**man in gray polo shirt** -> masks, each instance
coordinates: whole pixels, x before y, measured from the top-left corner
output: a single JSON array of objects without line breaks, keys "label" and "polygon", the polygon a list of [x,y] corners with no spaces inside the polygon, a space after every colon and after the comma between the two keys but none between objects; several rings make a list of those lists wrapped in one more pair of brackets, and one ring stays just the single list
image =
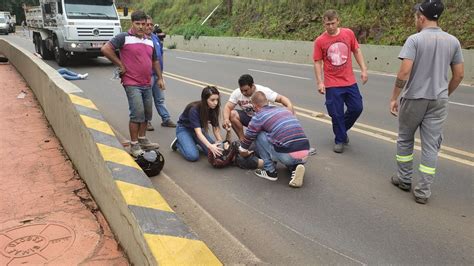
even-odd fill
[{"label": "man in gray polo shirt", "polygon": [[[397,76],[390,103],[390,112],[399,118],[399,130],[397,144],[397,153],[396,157],[398,168],[398,174],[391,177],[391,183],[406,191],[410,191],[411,187],[413,171],[413,152],[415,131],[419,128],[421,137],[421,162],[418,168],[421,176],[419,183],[413,188],[413,194],[417,203],[426,204],[431,194],[430,186],[433,182],[436,171],[437,159],[442,140],[442,126],[447,116],[448,98],[455,90],[462,80],[464,73],[464,66],[460,43],[457,38],[441,30],[438,25],[438,21],[444,9],[443,3],[439,0],[427,0],[415,6],[415,22],[418,33],[410,36],[406,41],[399,55],[402,62]],[[448,83],[448,72],[450,68],[453,76]],[[401,98],[399,107],[398,97],[404,88]]]}]

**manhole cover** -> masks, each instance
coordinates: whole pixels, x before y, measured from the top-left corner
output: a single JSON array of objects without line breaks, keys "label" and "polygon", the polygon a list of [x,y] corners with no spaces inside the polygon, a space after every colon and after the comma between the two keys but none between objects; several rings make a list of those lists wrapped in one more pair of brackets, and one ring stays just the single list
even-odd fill
[{"label": "manhole cover", "polygon": [[8,229],[0,232],[0,253],[2,265],[4,261],[6,265],[13,264],[22,264],[26,263],[30,264],[41,263],[45,263],[61,255],[71,247],[75,239],[75,233],[70,227],[56,223],[45,223],[41,224],[34,224]]}]

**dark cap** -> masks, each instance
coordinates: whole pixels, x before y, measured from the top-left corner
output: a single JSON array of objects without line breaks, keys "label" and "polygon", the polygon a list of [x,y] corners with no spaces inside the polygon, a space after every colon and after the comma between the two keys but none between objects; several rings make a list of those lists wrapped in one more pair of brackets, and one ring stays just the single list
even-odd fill
[{"label": "dark cap", "polygon": [[444,6],[441,0],[425,0],[424,2],[415,6],[415,10],[419,11],[423,15],[430,20],[438,20],[444,10]]}]

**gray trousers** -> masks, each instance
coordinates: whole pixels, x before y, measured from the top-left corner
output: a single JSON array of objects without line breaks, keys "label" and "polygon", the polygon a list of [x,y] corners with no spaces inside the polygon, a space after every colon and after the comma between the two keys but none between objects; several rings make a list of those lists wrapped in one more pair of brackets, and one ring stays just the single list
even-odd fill
[{"label": "gray trousers", "polygon": [[420,178],[419,182],[415,187],[413,191],[415,196],[423,198],[429,198],[431,194],[430,187],[433,181],[436,171],[438,153],[441,146],[442,138],[442,127],[448,112],[448,99],[431,100],[423,99],[406,99],[402,98],[400,102],[399,113],[399,130],[397,144],[397,154],[398,176],[400,180],[405,183],[412,183],[413,167],[413,153],[415,134],[416,130],[420,127],[421,149],[421,162],[419,166]]}]

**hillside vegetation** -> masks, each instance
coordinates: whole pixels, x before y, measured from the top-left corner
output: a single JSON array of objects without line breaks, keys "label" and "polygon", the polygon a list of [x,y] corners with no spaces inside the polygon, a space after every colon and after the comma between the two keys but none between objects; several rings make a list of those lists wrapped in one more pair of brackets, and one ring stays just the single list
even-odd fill
[{"label": "hillside vegetation", "polygon": [[[360,43],[387,45],[402,45],[407,37],[415,32],[412,8],[417,1],[409,0],[335,0],[331,1],[323,0],[169,0],[144,0],[134,3],[134,9],[142,9],[154,18],[155,23],[159,23],[167,34],[180,34],[188,38],[203,36],[231,36],[311,41],[323,31],[321,17],[325,10],[331,8],[339,11],[342,21],[341,26],[351,28],[355,33]],[[474,49],[474,0],[445,0],[445,10],[440,20],[440,24],[443,29],[459,38],[464,49]],[[201,23],[220,2],[222,4],[202,27]]]}]

